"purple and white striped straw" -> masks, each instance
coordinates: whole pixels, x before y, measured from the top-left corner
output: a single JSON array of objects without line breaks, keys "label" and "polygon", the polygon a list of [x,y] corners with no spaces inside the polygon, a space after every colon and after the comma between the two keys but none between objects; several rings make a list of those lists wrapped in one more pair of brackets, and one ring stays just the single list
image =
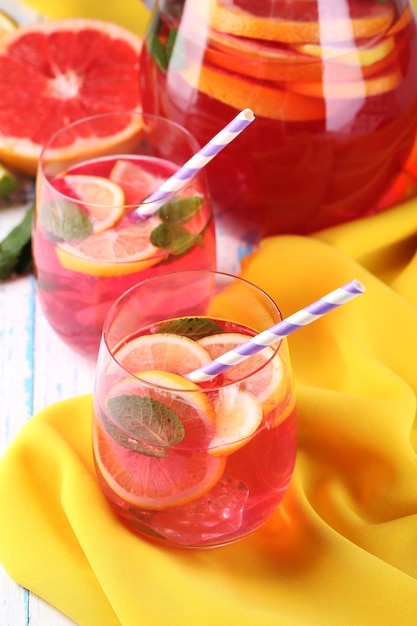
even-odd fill
[{"label": "purple and white striped straw", "polygon": [[365,289],[362,283],[355,279],[333,291],[273,326],[239,345],[198,369],[186,375],[187,378],[196,383],[208,381],[229,368],[240,363],[270,345],[318,319],[343,304],[363,293]]},{"label": "purple and white striped straw", "polygon": [[251,109],[246,108],[242,111],[193,156],[174,174],[168,179],[154,192],[145,200],[143,205],[137,211],[138,215],[145,216],[154,214],[164,202],[165,197],[183,187],[185,183],[193,177],[239,135],[255,118]]}]

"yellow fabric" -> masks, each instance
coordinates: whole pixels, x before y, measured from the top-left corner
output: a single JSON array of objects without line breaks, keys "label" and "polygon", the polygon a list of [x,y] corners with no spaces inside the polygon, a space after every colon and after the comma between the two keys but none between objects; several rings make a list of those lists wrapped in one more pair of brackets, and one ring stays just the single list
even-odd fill
[{"label": "yellow fabric", "polygon": [[367,293],[291,336],[289,340],[297,388],[299,413],[299,450],[295,473],[288,494],[269,522],[249,538],[227,547],[205,551],[165,549],[137,538],[115,520],[96,485],[92,461],[90,434],[90,396],[68,400],[42,410],[22,429],[0,462],[0,560],[16,581],[50,602],[82,626],[163,626],[170,625],[309,626],[414,626],[417,622],[417,439],[416,412],[417,376],[417,200],[411,200],[387,213],[322,232],[313,237],[281,236],[265,239],[258,250],[245,260],[242,274],[268,291],[287,315],[354,277],[365,283]]},{"label": "yellow fabric", "polygon": [[[306,237],[282,236],[265,239],[258,250],[245,260],[242,275],[267,290],[287,315],[354,277],[365,283],[367,293],[290,337],[289,341],[297,390],[299,414],[299,448],[296,469],[288,494],[269,522],[247,539],[223,548],[204,551],[166,549],[137,538],[117,522],[104,500],[95,481],[90,438],[90,396],[68,400],[43,409],[22,429],[0,462],[0,560],[13,579],[51,603],[81,626],[192,626],[257,626],[415,626],[417,622],[417,434],[416,415],[417,375],[417,199],[411,199],[392,211]],[[417,150],[406,171],[417,171]],[[54,2],[56,9],[69,5]]]},{"label": "yellow fabric", "polygon": [[63,18],[74,17],[95,18],[115,22],[141,35],[144,34],[145,29],[148,22],[150,13],[145,6],[140,0],[31,0],[23,0],[22,4],[25,4],[49,18]]}]

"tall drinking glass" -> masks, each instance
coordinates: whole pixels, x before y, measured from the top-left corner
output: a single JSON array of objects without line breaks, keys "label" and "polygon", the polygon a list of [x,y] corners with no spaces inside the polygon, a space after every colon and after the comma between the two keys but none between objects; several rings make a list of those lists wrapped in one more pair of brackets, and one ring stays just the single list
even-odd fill
[{"label": "tall drinking glass", "polygon": [[38,295],[47,319],[61,338],[74,348],[96,357],[104,319],[109,307],[120,294],[139,281],[169,270],[192,268],[214,270],[216,263],[215,234],[210,200],[205,172],[198,172],[175,193],[168,194],[157,210],[148,214],[148,203],[144,200],[193,155],[200,147],[192,135],[174,122],[156,116],[137,113],[109,113],[78,121],[57,132],[45,147],[40,158],[37,180],[36,213],[33,234],[33,247]]},{"label": "tall drinking glass", "polygon": [[186,375],[279,321],[281,317],[277,306],[262,290],[247,281],[221,273],[197,270],[170,273],[145,280],[122,295],[110,309],[104,325],[96,372],[93,421],[93,448],[98,480],[110,505],[123,522],[134,531],[170,546],[199,548],[223,545],[244,537],[262,525],[278,506],[288,488],[296,458],[296,419],[295,396],[287,340],[279,341],[206,383],[195,384]]}]

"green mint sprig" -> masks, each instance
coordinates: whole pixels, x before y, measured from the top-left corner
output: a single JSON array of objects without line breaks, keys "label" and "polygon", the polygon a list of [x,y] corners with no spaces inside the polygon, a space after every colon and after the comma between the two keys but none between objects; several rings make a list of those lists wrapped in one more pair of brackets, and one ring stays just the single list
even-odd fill
[{"label": "green mint sprig", "polygon": [[185,336],[196,341],[205,337],[225,332],[223,329],[218,323],[213,320],[209,319],[194,317],[186,317],[170,321],[163,324],[158,328],[158,333],[170,333]]},{"label": "green mint sprig", "polygon": [[57,201],[51,200],[50,202],[40,206],[39,211],[39,219],[46,231],[58,240],[66,240],[83,239],[89,236],[93,230],[93,226],[90,218],[86,211],[74,203],[69,201],[63,200]]},{"label": "green mint sprig", "polygon": [[18,182],[17,178],[6,168],[0,164],[0,196],[5,196],[9,194],[17,188]]},{"label": "green mint sprig", "polygon": [[180,443],[184,437],[185,433],[184,427],[177,414],[164,404],[149,397],[136,395],[121,395],[109,399],[106,408],[107,415],[102,415],[104,425],[107,431],[117,443],[128,449],[144,455],[160,458],[166,457],[170,446]]},{"label": "green mint sprig", "polygon": [[22,275],[30,271],[32,267],[31,242],[31,237],[34,208],[32,204],[27,210],[22,221],[0,242],[0,281],[4,281],[14,275]]},{"label": "green mint sprig", "polygon": [[147,45],[150,53],[159,69],[165,73],[168,69],[168,67],[176,69],[178,72],[186,68],[186,48],[184,39],[177,29],[172,28],[164,41],[158,34],[154,31],[147,41]]},{"label": "green mint sprig", "polygon": [[199,245],[204,248],[203,238],[200,233],[191,233],[186,229],[184,225],[198,214],[203,205],[203,198],[199,195],[195,195],[187,198],[176,198],[166,203],[160,207],[157,214],[162,221],[151,233],[150,238],[152,245],[167,250],[174,255],[182,255],[195,245]]}]

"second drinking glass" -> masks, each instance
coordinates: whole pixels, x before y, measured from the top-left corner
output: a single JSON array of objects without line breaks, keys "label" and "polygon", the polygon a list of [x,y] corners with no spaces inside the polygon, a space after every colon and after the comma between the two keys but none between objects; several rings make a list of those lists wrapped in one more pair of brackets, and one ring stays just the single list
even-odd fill
[{"label": "second drinking glass", "polygon": [[185,182],[180,190],[167,196],[162,206],[148,216],[145,199],[199,150],[199,145],[190,133],[175,123],[155,116],[138,113],[110,113],[80,120],[58,131],[44,148],[38,166],[35,220],[33,232],[33,249],[38,295],[47,319],[59,336],[76,350],[96,356],[103,322],[108,308],[119,295],[139,281],[162,272],[185,269],[214,269],[216,262],[215,235],[211,206],[204,172],[200,172]]}]

